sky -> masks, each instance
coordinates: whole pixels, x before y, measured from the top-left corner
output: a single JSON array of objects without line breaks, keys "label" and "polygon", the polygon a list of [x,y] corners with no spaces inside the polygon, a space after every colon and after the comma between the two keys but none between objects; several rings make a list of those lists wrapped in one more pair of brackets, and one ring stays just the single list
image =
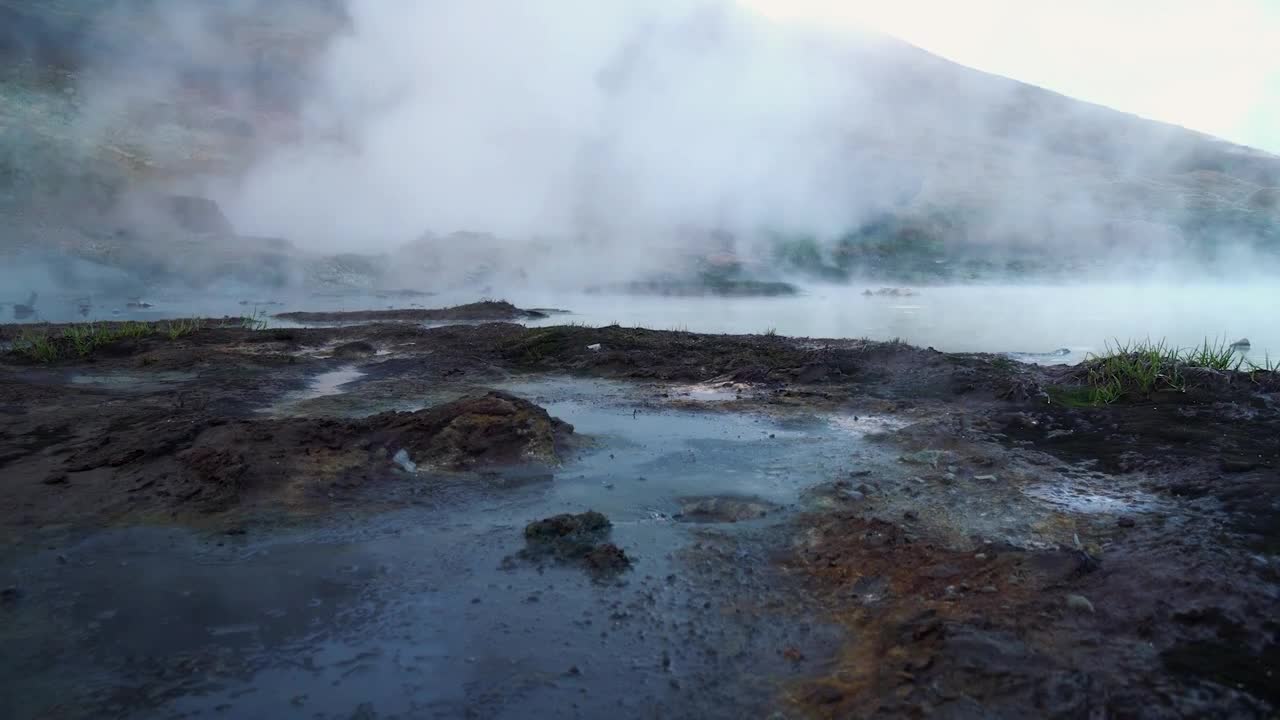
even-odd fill
[{"label": "sky", "polygon": [[1280,153],[1280,0],[964,0],[740,0],[769,17],[830,27],[856,27],[884,32],[963,65],[1044,87],[1059,93],[1156,120],[1172,123],[1275,153]]}]

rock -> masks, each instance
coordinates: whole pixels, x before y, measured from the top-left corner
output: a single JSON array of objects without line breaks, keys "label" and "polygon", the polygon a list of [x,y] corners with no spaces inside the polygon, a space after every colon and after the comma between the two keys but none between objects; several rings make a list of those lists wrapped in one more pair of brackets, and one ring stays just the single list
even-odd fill
[{"label": "rock", "polygon": [[530,523],[526,526],[524,533],[526,540],[543,542],[605,532],[610,529],[611,524],[607,517],[598,512],[590,511],[580,514],[563,514]]},{"label": "rock", "polygon": [[65,473],[55,473],[48,476],[42,480],[42,483],[48,485],[66,485],[69,481],[69,476]]},{"label": "rock", "polygon": [[1230,344],[1229,348],[1241,350],[1251,348],[1251,344],[1248,338],[1242,338]]},{"label": "rock", "polygon": [[681,513],[675,517],[682,521],[704,523],[731,523],[764,517],[777,506],[757,498],[725,496],[680,497]]},{"label": "rock", "polygon": [[996,482],[998,478],[996,475],[990,474],[985,474],[983,475],[978,475],[974,476],[974,481],[985,482]]},{"label": "rock", "polygon": [[16,602],[22,597],[23,593],[21,589],[15,586],[9,586],[0,591],[0,603],[7,604]]},{"label": "rock", "polygon": [[1066,596],[1065,600],[1067,608],[1081,612],[1086,612],[1092,614],[1095,612],[1094,606],[1088,599],[1081,595],[1075,594],[1071,594]]},{"label": "rock", "polygon": [[602,345],[599,343],[593,343],[595,344],[588,345],[586,349],[592,352],[598,352],[602,349]]},{"label": "rock", "polygon": [[577,563],[594,576],[612,576],[629,569],[632,562],[625,552],[612,543],[604,541],[611,527],[609,520],[601,513],[590,511],[580,514],[563,514],[530,523],[524,531],[527,547],[520,555],[529,559],[551,558],[559,561]]},{"label": "rock", "polygon": [[417,465],[410,458],[406,450],[401,449],[392,457],[393,461],[407,472],[414,473],[417,471]]},{"label": "rock", "polygon": [[1117,525],[1121,527],[1127,528],[1131,528],[1136,525],[1136,521],[1132,517],[1126,516],[1122,516],[1117,519]]}]

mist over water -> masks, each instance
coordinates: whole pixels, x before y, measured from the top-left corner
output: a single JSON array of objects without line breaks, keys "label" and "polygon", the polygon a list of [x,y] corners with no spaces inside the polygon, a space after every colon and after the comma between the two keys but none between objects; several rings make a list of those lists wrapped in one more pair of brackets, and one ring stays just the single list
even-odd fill
[{"label": "mist over water", "polygon": [[[198,195],[216,199],[232,231],[139,233],[105,222],[88,228],[24,231],[35,242],[1,272],[11,305],[37,290],[43,299],[33,320],[130,316],[123,299],[146,296],[149,313],[230,312],[271,298],[298,309],[389,305],[379,291],[410,289],[438,293],[431,305],[501,296],[523,306],[565,306],[586,322],[819,336],[897,337],[946,350],[1093,350],[1109,339],[1165,338],[1179,345],[1250,337],[1255,354],[1280,345],[1268,339],[1264,312],[1278,300],[1270,282],[1280,268],[1280,159],[957,66],[886,36],[779,23],[734,0],[604,1],[577,7],[550,1],[350,0],[319,3],[185,0],[161,5],[124,2],[89,31],[75,88],[77,141],[151,163],[134,190]],[[795,298],[651,298],[617,294],[630,281],[700,282],[715,278],[793,282],[801,291]],[[158,101],[186,133],[118,136]],[[248,137],[231,161],[206,159],[213,126]],[[910,298],[863,298],[861,289],[890,284],[918,289]],[[146,236],[145,252],[117,252],[112,242]],[[69,316],[85,297],[96,298],[90,313]],[[123,29],[149,31],[132,48]],[[93,253],[65,251],[75,243],[93,246]],[[187,164],[168,166],[176,146]]]},{"label": "mist over water", "polygon": [[[1200,167],[1186,132],[1047,95],[1030,97],[1026,86],[962,69],[884,36],[849,31],[825,32],[772,22],[731,1],[662,0],[643,4],[607,1],[576,8],[553,2],[382,2],[350,0],[350,29],[336,38],[316,66],[300,141],[268,152],[223,197],[236,222],[252,234],[289,237],[307,248],[390,249],[417,239],[464,231],[499,235],[521,268],[537,270],[558,286],[577,272],[635,275],[692,248],[762,252],[779,236],[813,238],[827,252],[839,236],[890,213],[930,218],[947,242],[1003,259],[1031,249],[1118,272],[1178,271],[1211,255],[1239,271],[1253,266],[1254,255],[1233,226],[1221,229],[1208,252],[1178,225],[1202,194],[1226,191],[1168,181]],[[554,247],[552,258],[530,259],[528,247]]]}]

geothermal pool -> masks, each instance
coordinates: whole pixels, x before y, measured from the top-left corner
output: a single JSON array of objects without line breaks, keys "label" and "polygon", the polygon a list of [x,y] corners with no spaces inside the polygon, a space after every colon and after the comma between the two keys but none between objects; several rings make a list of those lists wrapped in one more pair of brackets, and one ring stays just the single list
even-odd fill
[{"label": "geothermal pool", "polygon": [[1251,342],[1245,358],[1257,363],[1280,359],[1280,285],[1231,284],[964,285],[910,288],[914,295],[865,297],[868,286],[807,286],[799,296],[762,298],[675,297],[569,292],[519,288],[454,291],[431,295],[366,294],[324,295],[237,289],[200,294],[183,291],[149,293],[143,300],[149,308],[122,298],[92,298],[88,312],[82,314],[83,299],[43,293],[32,320],[67,322],[100,319],[150,319],[196,315],[216,316],[277,313],[292,310],[357,310],[415,306],[436,307],[473,302],[482,294],[504,299],[524,308],[561,308],[570,312],[534,324],[582,323],[729,333],[763,333],[771,330],[787,336],[887,339],[895,338],[945,351],[1044,353],[1065,349],[1071,352],[1035,358],[1047,362],[1076,362],[1116,341],[1155,339],[1183,347],[1209,342],[1230,343],[1245,337]]}]

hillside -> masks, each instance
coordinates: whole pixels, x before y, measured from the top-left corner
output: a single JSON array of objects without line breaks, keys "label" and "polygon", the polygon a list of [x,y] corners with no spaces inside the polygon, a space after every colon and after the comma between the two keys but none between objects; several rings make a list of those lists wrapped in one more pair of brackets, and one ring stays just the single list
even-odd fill
[{"label": "hillside", "polygon": [[[456,282],[458,278],[526,276],[553,262],[566,243],[514,238],[458,248],[450,244],[458,231],[486,232],[486,227],[426,227],[400,251],[321,257],[305,236],[266,241],[237,237],[229,225],[195,231],[166,211],[172,195],[202,195],[213,178],[226,187],[264,155],[301,138],[306,98],[332,39],[349,28],[340,2],[297,0],[224,4],[193,0],[178,23],[172,5],[151,0],[0,0],[0,211],[6,222],[0,252],[54,263],[66,258],[119,270],[141,282],[206,282],[224,275],[249,282],[377,285],[392,282]],[[726,241],[720,228],[680,229],[671,273],[699,272],[701,255],[730,254],[714,271],[722,276],[798,274],[838,280],[860,275],[923,281],[1019,274],[1068,273],[1102,263],[1191,257],[1210,264],[1227,251],[1275,254],[1280,244],[1280,157],[965,68],[889,38],[863,36],[812,48],[851,74],[846,142],[831,150],[840,163],[839,181],[823,191],[846,196],[861,209],[857,223],[834,235],[765,228]],[[154,67],[167,67],[163,82],[144,82]],[[586,251],[614,246],[587,237]],[[518,269],[504,262],[504,253],[520,258]],[[354,237],[350,250],[358,254],[366,244]]]}]

